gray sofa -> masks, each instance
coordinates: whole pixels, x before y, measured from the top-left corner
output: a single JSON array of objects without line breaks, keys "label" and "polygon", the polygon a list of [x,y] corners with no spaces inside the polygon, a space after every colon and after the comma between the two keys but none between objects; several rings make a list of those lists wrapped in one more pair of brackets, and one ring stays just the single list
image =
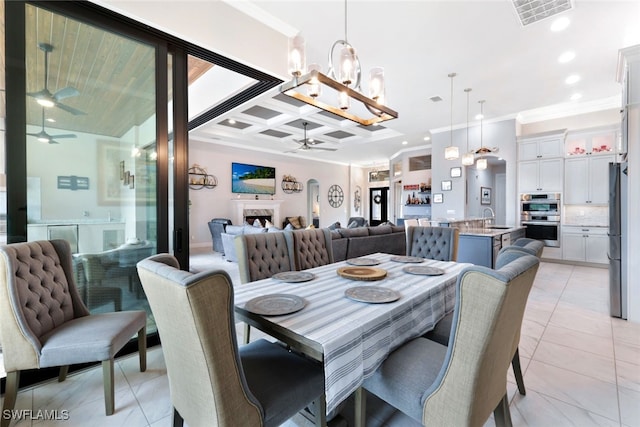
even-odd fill
[{"label": "gray sofa", "polygon": [[402,226],[381,225],[376,226],[349,228],[340,228],[331,231],[332,239],[332,248],[335,262],[379,252],[389,253],[396,255],[406,255],[406,239],[405,228]]},{"label": "gray sofa", "polygon": [[232,262],[237,262],[238,260],[234,243],[234,240],[237,235],[246,234],[263,233],[269,231],[282,231],[277,228],[269,228],[257,227],[249,225],[227,225],[224,233],[221,233],[222,244],[224,249],[224,255],[226,260]]}]

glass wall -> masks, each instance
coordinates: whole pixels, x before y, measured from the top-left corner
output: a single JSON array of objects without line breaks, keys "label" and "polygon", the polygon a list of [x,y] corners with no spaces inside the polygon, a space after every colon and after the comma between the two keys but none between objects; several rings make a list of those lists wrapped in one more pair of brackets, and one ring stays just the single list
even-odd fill
[{"label": "glass wall", "polygon": [[[70,243],[74,257],[75,279],[81,295],[91,312],[115,311],[148,308],[136,270],[136,262],[157,252],[157,247],[156,82],[156,47],[32,5],[26,5],[25,42],[26,96],[27,240],[65,239]],[[155,325],[151,322],[147,330],[154,333]]]}]

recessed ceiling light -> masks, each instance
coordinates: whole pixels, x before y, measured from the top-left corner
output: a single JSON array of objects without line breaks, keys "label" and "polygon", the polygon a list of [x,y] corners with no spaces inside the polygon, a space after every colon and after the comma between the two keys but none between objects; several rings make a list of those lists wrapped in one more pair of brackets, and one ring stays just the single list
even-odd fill
[{"label": "recessed ceiling light", "polygon": [[577,83],[581,79],[579,75],[575,74],[568,76],[565,81],[565,83],[571,85]]},{"label": "recessed ceiling light", "polygon": [[563,53],[558,57],[558,62],[563,63],[567,63],[571,61],[575,58],[576,54],[572,51],[568,51]]},{"label": "recessed ceiling light", "polygon": [[407,145],[408,143],[408,141],[404,140],[406,141],[402,141],[402,145]]},{"label": "recessed ceiling light", "polygon": [[236,122],[234,119],[233,119],[228,119],[228,123],[232,125],[237,123]]},{"label": "recessed ceiling light", "polygon": [[430,139],[430,136],[426,136],[422,139],[424,139],[424,141],[430,141],[431,137]]},{"label": "recessed ceiling light", "polygon": [[571,95],[570,99],[571,101],[575,101],[581,98],[582,98],[582,94],[578,93],[573,93],[575,94]]},{"label": "recessed ceiling light", "polygon": [[46,121],[49,122],[53,123],[57,121],[56,120],[52,118],[47,118]]},{"label": "recessed ceiling light", "polygon": [[478,114],[475,116],[475,120],[479,120],[484,118],[483,114]]},{"label": "recessed ceiling light", "polygon": [[557,32],[561,31],[565,29],[569,26],[570,22],[569,18],[565,17],[562,17],[555,20],[550,27],[551,31]]}]

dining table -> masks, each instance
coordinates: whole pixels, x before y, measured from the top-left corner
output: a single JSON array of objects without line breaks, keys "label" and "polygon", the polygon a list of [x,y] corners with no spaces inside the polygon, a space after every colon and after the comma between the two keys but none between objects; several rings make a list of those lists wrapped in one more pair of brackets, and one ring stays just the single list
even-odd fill
[{"label": "dining table", "polygon": [[472,264],[440,261],[378,253],[330,264],[302,271],[276,275],[270,278],[234,286],[236,320],[242,321],[281,341],[293,349],[321,362],[324,368],[325,382],[326,413],[331,415],[336,408],[362,385],[363,380],[373,374],[390,353],[402,344],[431,330],[440,319],[454,309],[457,277],[462,270]]}]

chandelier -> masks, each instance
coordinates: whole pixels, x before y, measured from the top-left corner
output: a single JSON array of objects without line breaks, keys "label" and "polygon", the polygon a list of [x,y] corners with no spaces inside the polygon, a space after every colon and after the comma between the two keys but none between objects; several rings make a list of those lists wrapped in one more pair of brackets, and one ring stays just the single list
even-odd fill
[{"label": "chandelier", "polygon": [[450,145],[445,148],[445,160],[454,160],[459,158],[459,152],[458,147],[453,145],[453,80],[457,73],[451,73],[447,75],[451,80],[451,115],[450,120],[451,118],[450,125]]},{"label": "chandelier", "polygon": [[[397,118],[398,113],[385,105],[385,94],[384,69],[380,67],[373,68],[370,72],[370,76],[368,96],[363,95],[361,87],[361,66],[355,49],[347,40],[347,4],[345,0],[345,38],[335,41],[329,51],[327,74],[323,74],[319,65],[314,63],[306,67],[305,44],[303,37],[299,35],[289,40],[288,70],[294,78],[280,87],[280,92],[321,109],[366,126]],[[338,68],[334,68],[333,62],[335,54],[339,48],[339,59]]]}]

